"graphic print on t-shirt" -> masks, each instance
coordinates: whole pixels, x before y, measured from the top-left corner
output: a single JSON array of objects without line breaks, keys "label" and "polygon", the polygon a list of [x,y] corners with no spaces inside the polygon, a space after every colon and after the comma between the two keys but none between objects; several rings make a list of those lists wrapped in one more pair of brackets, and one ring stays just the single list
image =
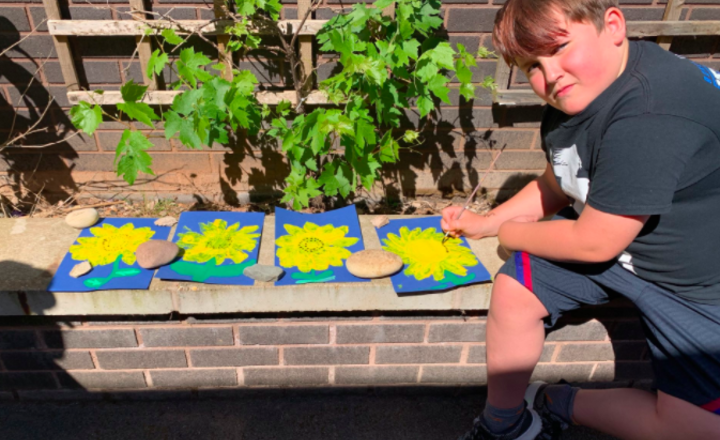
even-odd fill
[{"label": "graphic print on t-shirt", "polygon": [[704,77],[703,79],[710,84],[714,86],[718,89],[720,89],[720,73],[716,71],[705,66],[701,65],[697,63],[693,63],[703,72]]},{"label": "graphic print on t-shirt", "polygon": [[589,187],[588,173],[582,166],[582,162],[578,152],[576,143],[569,148],[552,148],[553,167],[554,173],[564,193],[575,200],[573,207],[578,214],[582,212],[587,198]]}]

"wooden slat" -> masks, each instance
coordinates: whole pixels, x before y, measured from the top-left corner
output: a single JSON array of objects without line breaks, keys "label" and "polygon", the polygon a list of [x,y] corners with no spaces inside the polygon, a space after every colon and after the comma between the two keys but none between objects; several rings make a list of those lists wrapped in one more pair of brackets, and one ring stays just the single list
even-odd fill
[{"label": "wooden slat", "polygon": [[532,90],[522,89],[515,89],[511,90],[497,90],[495,94],[495,102],[500,105],[510,106],[517,105],[542,105],[546,103],[536,95]]},{"label": "wooden slat", "polygon": [[[70,91],[79,90],[79,83],[72,53],[68,40],[66,36],[52,36],[66,87]],[[47,19],[61,21],[61,16],[57,0],[43,0]]]},{"label": "wooden slat", "polygon": [[[49,33],[56,36],[132,36],[143,35],[147,29],[159,29],[172,28],[179,34],[187,34],[199,29],[205,35],[227,35],[224,31],[227,26],[231,26],[234,22],[225,20],[211,23],[206,20],[178,20],[174,22],[170,22],[159,20],[151,26],[146,23],[128,20],[68,20],[50,19],[48,23]],[[307,20],[299,35],[316,35],[327,20]],[[291,35],[300,24],[300,20],[279,20],[278,25],[284,34]]]},{"label": "wooden slat", "polygon": [[[135,37],[138,51],[138,57],[140,62],[144,84],[148,86],[150,90],[157,90],[157,82],[154,75],[150,78],[147,76],[145,71],[152,54],[152,43],[149,37],[141,35]],[[131,9],[139,12],[133,12],[132,17],[136,20],[143,20],[147,19],[146,14],[138,11],[145,11],[144,0],[130,0]]]},{"label": "wooden slat", "polygon": [[[228,35],[217,35],[218,59],[223,66],[222,74],[224,79],[231,81],[233,77],[232,68],[233,65],[232,60],[232,53],[227,49],[230,38]],[[214,10],[214,14],[216,19],[222,18],[227,16],[226,6],[225,5],[224,0],[213,0]]]},{"label": "wooden slat", "polygon": [[[119,91],[107,91],[102,94],[84,91],[74,91],[67,94],[69,102],[74,105],[82,101],[104,105],[111,105],[123,102],[121,95]],[[290,101],[292,105],[296,105],[296,96],[295,91],[272,92],[260,92],[256,93],[256,97],[261,104],[276,105],[283,100]],[[141,101],[150,105],[167,105],[172,104],[173,100],[182,91],[154,91],[146,93]],[[325,94],[317,90],[310,93],[305,103],[319,105],[330,104]]]},{"label": "wooden slat", "polygon": [[[682,7],[684,3],[684,0],[668,0],[664,13],[662,20],[667,22],[672,21],[676,21],[680,18],[682,11]],[[672,42],[672,36],[661,36],[657,38],[657,42],[664,50],[669,50]]]},{"label": "wooden slat", "polygon": [[[306,77],[314,76],[313,69],[313,60],[312,47],[313,37],[310,35],[301,35],[299,38],[299,43],[300,61],[302,64],[304,73]],[[311,0],[298,0],[298,18],[301,20],[307,13],[311,5]],[[311,88],[315,85],[313,79],[309,79],[306,83],[306,88]],[[309,18],[304,22],[306,23],[313,17],[307,17]]]},{"label": "wooden slat", "polygon": [[673,22],[651,21],[636,21],[627,23],[628,36],[634,37],[671,36],[715,35],[720,35],[720,21],[679,21]]}]

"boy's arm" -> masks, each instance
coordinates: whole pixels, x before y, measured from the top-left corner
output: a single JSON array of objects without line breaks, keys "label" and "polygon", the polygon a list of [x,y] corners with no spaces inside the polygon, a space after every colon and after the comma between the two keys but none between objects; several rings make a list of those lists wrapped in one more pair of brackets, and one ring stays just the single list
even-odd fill
[{"label": "boy's arm", "polygon": [[569,204],[568,198],[562,191],[557,183],[550,165],[548,164],[544,174],[528,184],[512,198],[483,216],[465,210],[459,220],[455,220],[461,207],[455,206],[444,209],[441,223],[443,230],[450,231],[453,236],[463,235],[469,238],[479,239],[479,238],[497,235],[499,227],[505,222],[514,218],[523,217],[537,219],[554,214]]},{"label": "boy's arm", "polygon": [[533,223],[507,222],[502,225],[498,235],[501,245],[511,251],[524,251],[545,259],[557,261],[587,263],[608,261],[618,256],[635,239],[650,216],[626,216],[604,213],[587,204],[577,221],[567,220]]}]

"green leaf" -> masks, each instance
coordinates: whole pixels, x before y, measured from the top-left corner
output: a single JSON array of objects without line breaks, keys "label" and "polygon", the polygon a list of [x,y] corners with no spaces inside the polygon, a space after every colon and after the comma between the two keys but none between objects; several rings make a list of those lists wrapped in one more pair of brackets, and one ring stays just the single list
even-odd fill
[{"label": "green leaf", "polygon": [[[392,137],[392,132],[388,131],[383,137],[380,146],[379,159],[380,157],[381,162],[390,163],[396,162],[399,157],[399,145],[397,141]],[[410,131],[406,131],[406,137],[410,133],[414,133],[417,138],[417,133]]]},{"label": "green leaf", "polygon": [[117,166],[117,172],[118,176],[122,176],[130,185],[133,185],[139,172],[143,172],[152,175],[153,173],[149,166],[152,164],[152,159],[146,150],[152,147],[152,143],[139,131],[133,131],[126,129],[123,133],[116,150],[115,162]]},{"label": "green leaf", "polygon": [[424,117],[432,111],[435,107],[434,103],[431,98],[427,95],[423,95],[418,98],[417,102],[417,106],[420,112],[420,117]]},{"label": "green leaf", "polygon": [[376,8],[379,9],[383,9],[391,5],[396,0],[378,0],[372,5]]},{"label": "green leaf", "polygon": [[158,74],[162,73],[163,69],[168,62],[168,56],[165,52],[161,54],[159,49],[156,49],[151,56],[148,62],[146,73],[148,78],[152,78],[154,74]]},{"label": "green leaf", "polygon": [[205,71],[200,67],[211,63],[211,60],[201,53],[195,53],[194,49],[191,47],[182,50],[180,54],[180,60],[177,62],[178,74],[189,83],[193,87],[197,87],[197,80],[204,81],[208,81],[212,79],[212,75]]},{"label": "green leaf", "polygon": [[248,70],[243,70],[233,77],[233,81],[239,93],[246,95],[253,93],[256,84],[260,83],[259,82],[254,74]]},{"label": "green leaf", "polygon": [[121,88],[121,95],[123,99],[126,103],[131,102],[135,102],[141,99],[144,95],[148,87],[137,84],[131,79],[130,81],[124,84]]},{"label": "green leaf", "polygon": [[80,130],[90,135],[92,135],[102,121],[102,110],[99,105],[91,106],[88,102],[82,101],[70,110],[71,120],[74,126]]},{"label": "green leaf", "polygon": [[186,117],[182,117],[177,113],[173,111],[169,111],[164,115],[166,116],[165,125],[165,135],[166,139],[169,139],[177,133],[180,132],[179,138],[182,144],[193,149],[198,149],[202,148],[202,143],[200,138],[196,131],[192,120]]},{"label": "green leaf", "polygon": [[473,100],[475,97],[475,89],[474,85],[467,83],[462,83],[459,90],[460,95],[464,97],[467,101]]},{"label": "green leaf", "polygon": [[444,102],[449,104],[450,102],[448,95],[450,89],[445,86],[448,81],[444,75],[438,74],[429,81],[427,88],[436,96]]},{"label": "green leaf", "polygon": [[446,42],[442,42],[433,49],[427,52],[432,60],[439,66],[444,68],[451,69],[453,68],[453,57],[455,53],[451,46]]},{"label": "green leaf", "polygon": [[195,105],[203,94],[202,90],[192,89],[183,92],[175,97],[172,104],[171,108],[178,113],[184,115],[188,115],[195,111]]},{"label": "green leaf", "polygon": [[167,28],[167,29],[162,30],[161,35],[166,39],[164,40],[173,45],[177,45],[183,42],[183,39],[177,35],[173,29]]},{"label": "green leaf", "polygon": [[150,106],[144,103],[130,102],[118,103],[117,108],[131,118],[147,125],[153,127],[152,120],[158,120],[160,119]]},{"label": "green leaf", "polygon": [[406,130],[406,131],[403,136],[403,140],[407,143],[414,143],[419,137],[419,133],[415,131],[411,130]]}]

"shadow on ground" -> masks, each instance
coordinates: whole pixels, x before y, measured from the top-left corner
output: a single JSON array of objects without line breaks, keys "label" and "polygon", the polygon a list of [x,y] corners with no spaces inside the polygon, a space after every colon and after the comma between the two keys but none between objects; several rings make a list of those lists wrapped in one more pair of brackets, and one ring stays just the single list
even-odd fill
[{"label": "shadow on ground", "polygon": [[[257,391],[234,394],[230,397],[200,396],[192,399],[161,401],[93,401],[42,403],[37,402],[16,402],[0,403],[0,428],[3,438],[18,440],[52,439],[57,440],[127,440],[217,440],[314,439],[321,440],[385,440],[454,440],[471,426],[473,418],[480,412],[486,388],[462,389],[441,388],[437,389],[397,389],[393,391],[355,390],[347,392],[310,390],[284,391]],[[562,440],[614,440],[584,428],[573,427],[564,434]]]}]

